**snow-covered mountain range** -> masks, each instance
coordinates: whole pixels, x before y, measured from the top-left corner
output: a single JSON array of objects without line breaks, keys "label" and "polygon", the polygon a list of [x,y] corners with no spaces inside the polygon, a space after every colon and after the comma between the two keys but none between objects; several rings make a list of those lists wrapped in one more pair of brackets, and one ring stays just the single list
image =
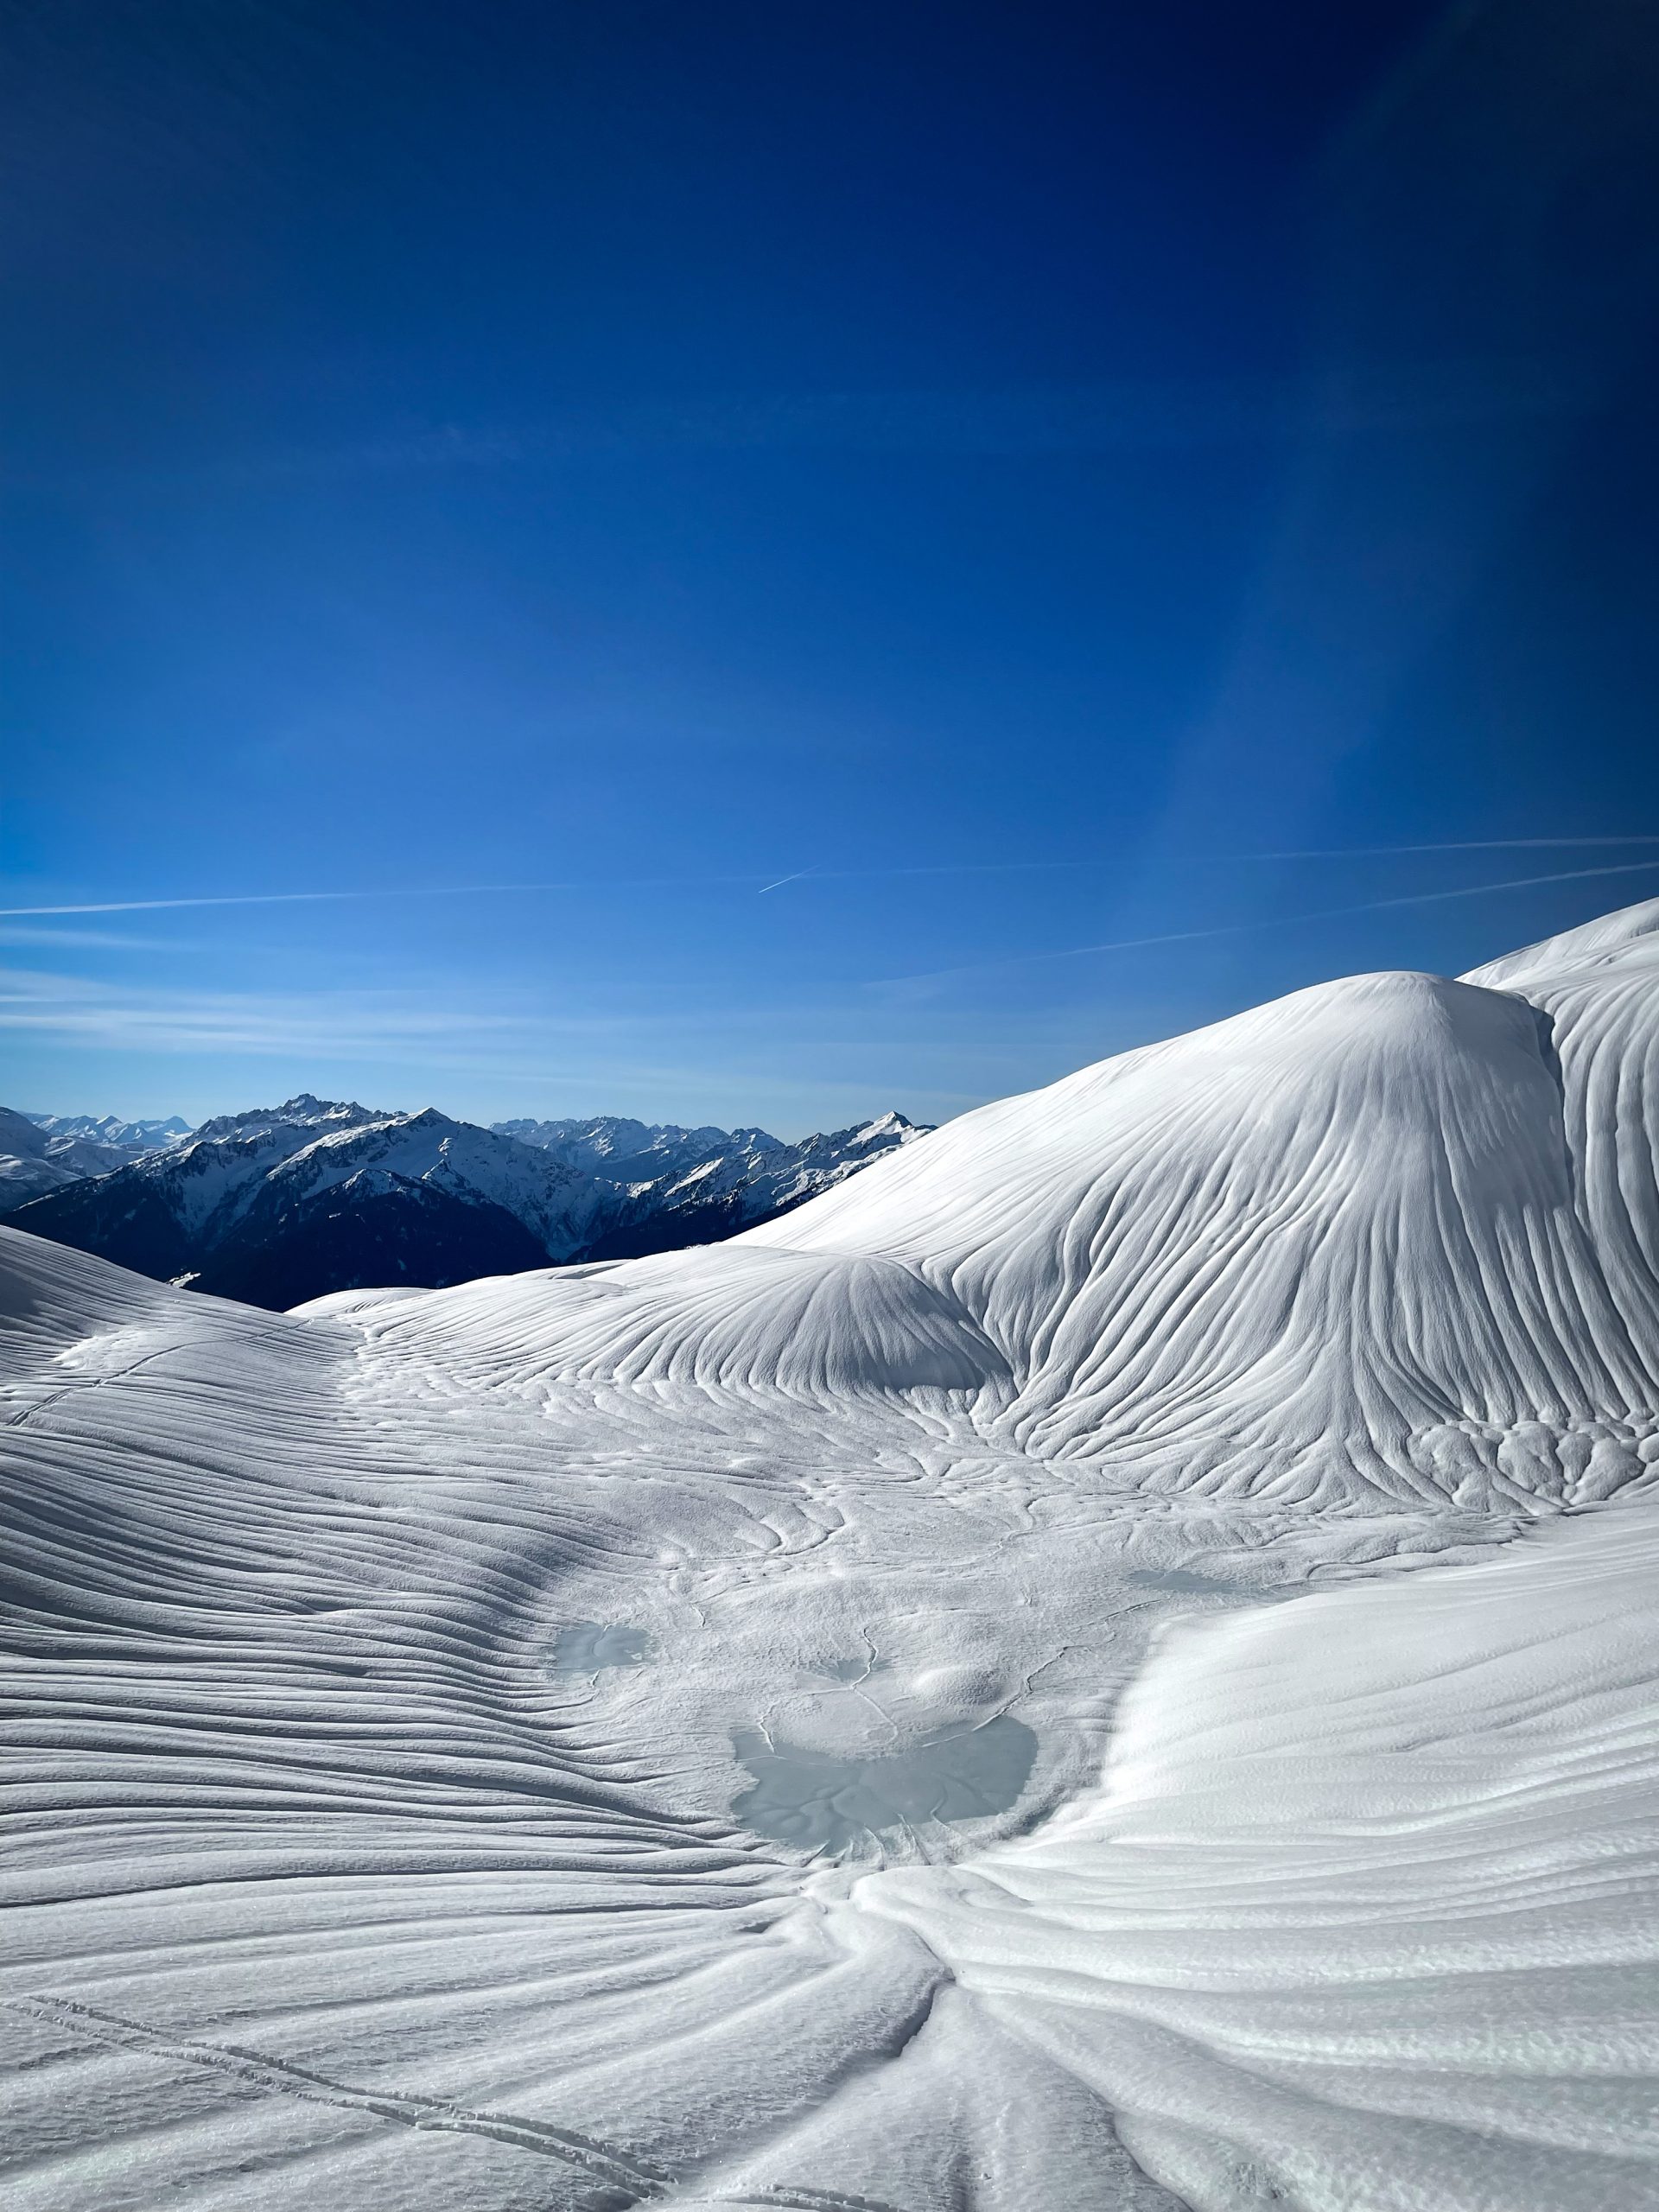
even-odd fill
[{"label": "snow-covered mountain range", "polygon": [[51,1191],[60,1189],[89,1177],[105,1175],[188,1133],[182,1121],[136,1123],[105,1117],[29,1115],[0,1108],[0,1213]]},{"label": "snow-covered mountain range", "polygon": [[799,1205],[926,1131],[893,1110],[869,1122],[787,1144],[759,1128],[686,1129],[604,1118],[590,1122],[499,1122],[494,1128],[536,1145],[611,1186],[583,1255],[591,1258],[639,1256],[722,1239]]},{"label": "snow-covered mountain range", "polygon": [[[188,1293],[0,1227],[4,1728],[19,1792],[0,1983],[10,2203],[27,2212],[553,2206],[823,2212],[1655,2212],[1659,1981],[1659,900],[1452,979],[1397,972],[1337,981],[1093,1067],[904,1143],[798,1208],[715,1245],[426,1289],[358,1289],[276,1314]],[[416,1145],[439,1196],[474,1169],[419,1116],[337,1127],[283,1154],[310,1205]],[[499,1135],[549,1173],[590,1171]]]},{"label": "snow-covered mountain range", "polygon": [[622,1185],[657,1182],[722,1152],[754,1144],[765,1149],[779,1146],[779,1141],[758,1129],[724,1130],[710,1124],[690,1129],[672,1124],[647,1124],[631,1118],[602,1116],[586,1119],[503,1121],[490,1124],[495,1131],[547,1150],[572,1167]]},{"label": "snow-covered mountain range", "polygon": [[67,1137],[132,1149],[136,1154],[162,1149],[179,1142],[192,1133],[192,1126],[178,1116],[162,1118],[129,1120],[112,1115],[96,1116],[82,1115],[66,1116],[34,1114],[27,1116],[51,1138]]},{"label": "snow-covered mountain range", "polygon": [[[40,1154],[19,1157],[16,1224],[157,1278],[280,1309],[335,1290],[390,1281],[430,1287],[574,1260],[715,1241],[813,1197],[920,1132],[899,1115],[790,1146],[759,1130],[680,1129],[615,1120],[480,1127],[436,1113],[397,1114],[302,1094],[278,1106],[214,1118],[191,1132],[168,1130],[162,1147],[94,1146],[86,1138],[51,1138],[21,1116],[10,1117]],[[78,1147],[81,1169],[50,1147]]]}]

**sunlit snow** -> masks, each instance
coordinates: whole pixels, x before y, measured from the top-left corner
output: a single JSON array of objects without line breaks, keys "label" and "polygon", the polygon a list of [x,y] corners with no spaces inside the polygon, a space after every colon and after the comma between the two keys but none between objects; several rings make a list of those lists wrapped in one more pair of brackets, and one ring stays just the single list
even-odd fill
[{"label": "sunlit snow", "polygon": [[3,2002],[7,2204],[19,2212],[334,2206],[367,2212],[734,2205],[833,2212],[1561,2212],[1659,2207],[1659,901],[1454,981],[1393,973],[1326,985],[961,1118],[732,1243],[424,1292],[349,1293],[278,1316],[165,1287],[36,1239],[3,1231],[11,1838]]}]

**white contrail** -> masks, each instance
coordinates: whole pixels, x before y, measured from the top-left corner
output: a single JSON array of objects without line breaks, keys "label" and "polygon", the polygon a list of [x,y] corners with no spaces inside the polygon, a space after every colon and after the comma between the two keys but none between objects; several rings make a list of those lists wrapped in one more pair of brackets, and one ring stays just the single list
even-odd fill
[{"label": "white contrail", "polygon": [[[1166,864],[1182,866],[1399,856],[1434,854],[1525,849],[1568,849],[1659,845],[1659,835],[1637,834],[1624,836],[1498,839],[1351,847],[1239,850],[1169,855]],[[886,868],[835,869],[815,868],[807,872],[817,881],[972,874],[1007,874],[1122,867],[1122,854],[1082,859],[1051,859],[1000,862],[920,864]]]},{"label": "white contrail", "polygon": [[1451,889],[1408,894],[1205,927],[1010,956],[1001,959],[912,975],[874,979],[880,983],[893,985],[934,982],[1115,951],[1211,938],[1379,910],[1446,901],[1548,884],[1659,869],[1659,856],[1647,861],[1560,872]]},{"label": "white contrail", "polygon": [[[728,887],[753,888],[753,875],[731,873],[717,874],[362,888],[263,893],[194,895],[0,907],[0,919],[29,918],[75,915],[386,899]],[[1362,848],[1315,848],[1171,855],[1168,865],[1187,865],[1402,856],[1445,853],[1659,845],[1659,834],[1503,839],[1381,845]],[[761,894],[807,878],[817,882],[1096,869],[1122,866],[1122,854],[1088,858],[1046,859],[1001,862],[961,862],[831,869],[812,867],[757,887]],[[1427,897],[1465,895],[1452,892]]]},{"label": "white contrail", "polygon": [[142,912],[181,909],[385,899],[680,887],[703,887],[721,884],[751,887],[752,875],[721,875],[365,888],[246,894],[201,895],[21,906],[0,908],[0,918]]}]

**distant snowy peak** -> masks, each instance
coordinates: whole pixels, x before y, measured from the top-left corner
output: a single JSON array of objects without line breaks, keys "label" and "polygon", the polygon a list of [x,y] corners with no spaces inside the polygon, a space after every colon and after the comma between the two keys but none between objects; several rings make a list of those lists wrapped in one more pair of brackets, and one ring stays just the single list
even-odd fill
[{"label": "distant snowy peak", "polygon": [[805,1166],[832,1168],[840,1175],[853,1173],[872,1158],[931,1133],[930,1127],[914,1124],[893,1109],[866,1123],[832,1133],[810,1136],[791,1149]]},{"label": "distant snowy peak", "polygon": [[892,1110],[871,1122],[835,1132],[817,1134],[757,1160],[747,1181],[757,1202],[752,1211],[752,1219],[796,1205],[856,1173],[875,1159],[931,1132]]},{"label": "distant snowy peak", "polygon": [[[92,1147],[108,1156],[94,1161],[65,1160],[76,1172],[23,1187],[20,1179],[3,1179],[12,1207],[38,1201],[23,1226],[163,1280],[200,1272],[203,1255],[211,1252],[241,1218],[270,1169],[329,1130],[374,1121],[368,1109],[303,1095],[282,1106],[217,1117],[166,1148],[133,1153],[112,1147]],[[87,1139],[48,1139],[48,1167],[54,1142],[86,1147]]]},{"label": "distant snowy peak", "polygon": [[601,1197],[592,1178],[532,1145],[427,1109],[415,1114],[385,1118],[361,1126],[328,1131],[294,1153],[270,1173],[271,1202],[289,1206],[369,1170],[445,1192],[451,1196],[501,1207],[537,1238],[546,1258],[561,1259],[573,1255],[601,1211]]},{"label": "distant snowy peak", "polygon": [[718,1242],[794,1208],[837,1185],[879,1158],[929,1133],[893,1110],[865,1123],[834,1132],[817,1134],[788,1146],[760,1129],[729,1132],[721,1147],[690,1165],[650,1181],[631,1183],[610,1224],[589,1249],[590,1258],[639,1257],[692,1245]]},{"label": "distant snowy peak", "polygon": [[337,1288],[404,1278],[432,1287],[493,1273],[519,1271],[576,1257],[605,1219],[611,1187],[537,1147],[429,1109],[391,1116],[306,1094],[275,1108],[216,1118],[176,1149],[150,1154],[95,1181],[58,1187],[45,1173],[0,1192],[18,1210],[19,1225],[154,1276],[260,1303],[286,1305]]},{"label": "distant snowy peak", "polygon": [[637,1191],[646,1185],[665,1192],[689,1177],[726,1189],[743,1176],[766,1167],[784,1177],[797,1164],[852,1166],[925,1131],[892,1110],[863,1124],[830,1133],[817,1133],[791,1145],[755,1125],[727,1130],[711,1124],[690,1128],[673,1124],[653,1125],[615,1116],[549,1121],[519,1120],[494,1123],[492,1130],[545,1150],[586,1173]]},{"label": "distant snowy peak", "polygon": [[194,1141],[222,1141],[261,1135],[277,1128],[308,1129],[320,1133],[327,1129],[346,1129],[397,1118],[397,1109],[365,1108],[357,1103],[320,1100],[310,1093],[302,1093],[277,1106],[218,1116],[201,1124],[193,1132]]},{"label": "distant snowy peak", "polygon": [[[41,1116],[0,1109],[0,1211],[92,1177],[105,1175],[151,1151],[154,1135],[167,1124],[122,1122],[115,1117]],[[177,1128],[183,1132],[188,1127],[179,1120]]]},{"label": "distant snowy peak", "polygon": [[54,1162],[48,1157],[47,1135],[32,1117],[0,1107],[0,1211],[18,1205],[77,1178],[73,1169]]},{"label": "distant snowy peak", "polygon": [[731,1133],[711,1124],[697,1128],[646,1124],[631,1118],[602,1116],[584,1119],[503,1122],[492,1125],[494,1133],[509,1136],[545,1150],[571,1166],[608,1181],[627,1185],[652,1182],[714,1156],[743,1137],[761,1146],[778,1147],[781,1141],[758,1129]]},{"label": "distant snowy peak", "polygon": [[161,1119],[125,1120],[113,1115],[35,1115],[25,1116],[48,1135],[146,1151],[163,1148],[179,1142],[192,1134],[192,1126],[177,1115]]},{"label": "distant snowy peak", "polygon": [[[220,1116],[140,1157],[83,1138],[52,1137],[27,1116],[0,1121],[0,1147],[13,1123],[18,1156],[0,1158],[0,1212],[14,1214],[19,1226],[153,1276],[259,1303],[286,1306],[337,1289],[398,1280],[432,1287],[485,1274],[716,1242],[824,1191],[919,1131],[898,1114],[789,1147],[761,1128],[686,1128],[606,1116],[567,1122],[519,1122],[487,1129],[431,1109],[391,1113],[303,1093],[276,1106]],[[55,1158],[67,1146],[86,1157]]]}]

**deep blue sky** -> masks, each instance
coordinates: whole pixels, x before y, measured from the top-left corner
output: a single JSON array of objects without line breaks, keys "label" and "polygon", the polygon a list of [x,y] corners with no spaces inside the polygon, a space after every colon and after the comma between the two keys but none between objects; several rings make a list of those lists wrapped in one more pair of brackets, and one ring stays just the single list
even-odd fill
[{"label": "deep blue sky", "polygon": [[607,1110],[805,1129],[893,1104],[929,1119],[1326,975],[1387,964],[1450,969],[1659,889],[1659,842],[1355,855],[1377,847],[1659,836],[1659,434],[1651,417],[1659,250],[1659,30],[1629,6],[1135,5],[356,4],[356,0],[16,0],[0,8],[4,486],[1,904],[10,909],[353,891],[370,897],[4,918],[6,1103],[196,1116],[304,1088],[480,1116]]}]

